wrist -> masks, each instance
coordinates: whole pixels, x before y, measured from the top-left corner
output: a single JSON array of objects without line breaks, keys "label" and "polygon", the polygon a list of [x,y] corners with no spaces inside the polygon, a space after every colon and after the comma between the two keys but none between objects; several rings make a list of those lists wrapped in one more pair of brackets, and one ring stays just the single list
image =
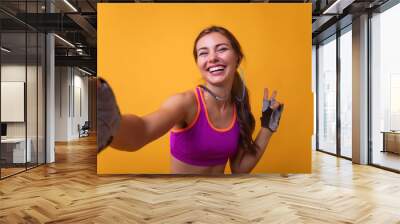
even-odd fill
[{"label": "wrist", "polygon": [[272,136],[274,133],[272,130],[267,127],[261,127],[261,130],[266,133],[268,133],[266,134]]}]

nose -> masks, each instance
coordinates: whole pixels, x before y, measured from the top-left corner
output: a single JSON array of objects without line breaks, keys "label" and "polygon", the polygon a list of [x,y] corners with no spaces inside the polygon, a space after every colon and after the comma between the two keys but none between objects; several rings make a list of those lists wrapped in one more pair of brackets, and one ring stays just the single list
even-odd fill
[{"label": "nose", "polygon": [[216,52],[209,52],[208,57],[208,61],[209,63],[213,63],[219,60],[218,59]]}]

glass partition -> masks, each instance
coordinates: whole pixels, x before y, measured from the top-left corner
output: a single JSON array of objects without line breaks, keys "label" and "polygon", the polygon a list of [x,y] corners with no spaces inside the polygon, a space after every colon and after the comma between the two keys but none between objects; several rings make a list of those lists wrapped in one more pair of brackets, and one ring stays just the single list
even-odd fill
[{"label": "glass partition", "polygon": [[[0,177],[1,179],[41,164],[45,163],[45,61],[46,57],[45,46],[45,34],[26,24],[14,18],[12,14],[6,14],[0,11],[0,37],[1,55],[0,60],[1,102],[0,109],[1,127],[0,162]],[[21,16],[24,13],[44,13],[43,6],[46,1],[1,1],[0,7],[13,8],[17,16]]]}]

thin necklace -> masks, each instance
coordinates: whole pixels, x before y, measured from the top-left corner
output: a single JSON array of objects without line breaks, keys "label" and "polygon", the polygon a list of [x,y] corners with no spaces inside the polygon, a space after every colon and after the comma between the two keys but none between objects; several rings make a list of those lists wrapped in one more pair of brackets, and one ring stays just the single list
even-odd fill
[{"label": "thin necklace", "polygon": [[209,89],[203,85],[199,85],[199,87],[200,87],[206,91],[218,101],[226,101],[228,100],[228,96],[224,97],[220,97],[215,94]]},{"label": "thin necklace", "polygon": [[[209,89],[203,85],[199,85],[199,87],[200,87],[209,93],[213,97],[218,101],[227,101],[228,97],[223,98],[218,96],[215,94]],[[239,102],[243,102],[244,98],[245,98],[246,90],[244,86],[244,85],[243,83],[242,93],[242,97],[240,98],[236,96],[235,99]]]}]

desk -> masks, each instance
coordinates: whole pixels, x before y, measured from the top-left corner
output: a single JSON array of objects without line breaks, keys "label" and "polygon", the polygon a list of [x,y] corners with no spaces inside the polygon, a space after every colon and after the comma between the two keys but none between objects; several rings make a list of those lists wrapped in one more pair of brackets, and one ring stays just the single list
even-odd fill
[{"label": "desk", "polygon": [[[2,158],[6,160],[6,163],[20,163],[31,162],[31,146],[32,142],[30,138],[26,138],[28,143],[26,149],[26,155],[25,152],[25,138],[7,138],[5,139],[1,139],[1,150],[2,150],[1,154]],[[12,148],[9,146],[13,146]],[[26,160],[27,157],[27,162]]]},{"label": "desk", "polygon": [[380,132],[383,133],[383,151],[381,152],[390,152],[398,154],[400,154],[400,132],[398,131],[388,131],[384,132]]}]

